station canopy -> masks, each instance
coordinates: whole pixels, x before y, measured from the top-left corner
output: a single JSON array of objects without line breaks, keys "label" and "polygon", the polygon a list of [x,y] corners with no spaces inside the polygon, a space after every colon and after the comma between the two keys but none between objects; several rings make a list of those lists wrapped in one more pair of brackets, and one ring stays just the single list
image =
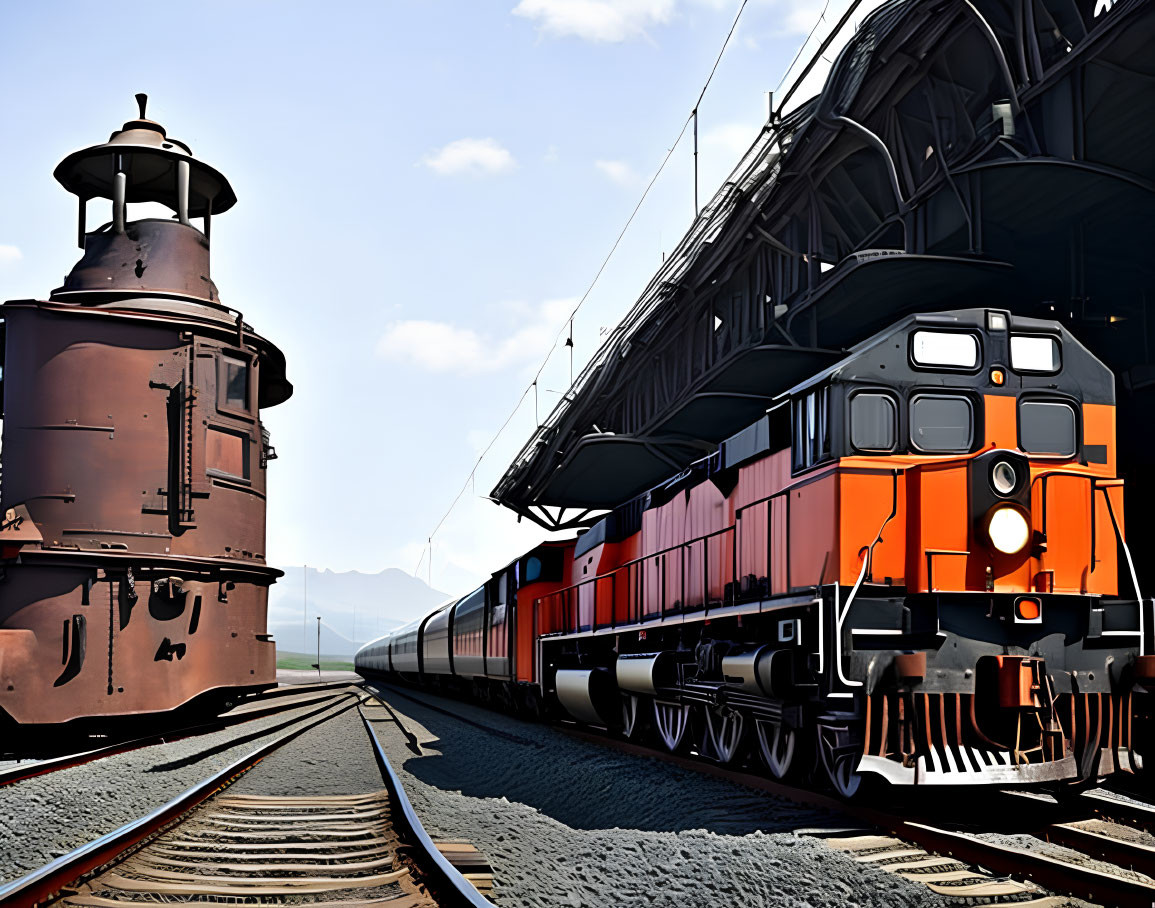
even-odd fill
[{"label": "station canopy", "polygon": [[1147,248],[1155,231],[1155,107],[1152,3],[1139,0],[896,0],[872,9],[850,2],[825,18],[834,23],[801,66],[796,86],[571,389],[525,445],[492,492],[493,499],[553,530],[578,525],[661,481],[761,415],[775,396],[838,359],[847,348],[909,312],[989,306],[1063,321],[1126,382],[1152,384],[1145,301],[1155,287],[1155,258]]}]

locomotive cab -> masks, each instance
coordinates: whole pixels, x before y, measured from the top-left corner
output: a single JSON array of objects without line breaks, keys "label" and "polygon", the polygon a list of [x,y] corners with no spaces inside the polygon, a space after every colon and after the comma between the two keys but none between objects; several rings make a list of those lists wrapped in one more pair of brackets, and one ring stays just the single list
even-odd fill
[{"label": "locomotive cab", "polygon": [[[790,392],[793,506],[808,514],[791,532],[828,537],[840,589],[826,626],[833,644],[822,686],[855,704],[850,712],[862,725],[862,768],[899,782],[1043,781],[1132,768],[1124,716],[1142,603],[1123,535],[1122,482],[1116,478],[1113,375],[1059,324],[988,309],[912,317],[857,348],[840,363]],[[1096,739],[1090,725],[1106,730]]]}]

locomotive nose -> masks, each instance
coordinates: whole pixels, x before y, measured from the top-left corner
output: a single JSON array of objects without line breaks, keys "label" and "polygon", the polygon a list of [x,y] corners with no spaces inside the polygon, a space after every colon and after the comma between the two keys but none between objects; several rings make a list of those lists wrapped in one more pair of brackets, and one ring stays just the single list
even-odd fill
[{"label": "locomotive nose", "polygon": [[1026,549],[1032,538],[1032,519],[1030,493],[1030,463],[1022,453],[1006,449],[989,451],[975,458],[970,464],[970,500],[977,541],[996,553],[1009,556],[1019,555]]}]

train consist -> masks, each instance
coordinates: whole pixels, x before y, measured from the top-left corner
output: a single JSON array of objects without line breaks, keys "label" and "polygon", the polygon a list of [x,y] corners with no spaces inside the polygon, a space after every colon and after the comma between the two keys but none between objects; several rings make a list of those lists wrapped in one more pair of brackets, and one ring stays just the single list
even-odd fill
[{"label": "train consist", "polygon": [[[265,466],[275,455],[260,419],[260,409],[284,402],[292,393],[282,353],[222,302],[209,272],[210,221],[237,201],[228,180],[145,115],[146,96],[139,95],[140,115],[112,134],[110,141],[72,153],[55,170],[56,179],[79,200],[78,240],[84,255],[48,300],[14,300],[3,304],[3,480],[0,490],[0,723],[58,727],[77,719],[162,713],[195,701],[212,706],[275,683],[275,646],[266,633],[267,590],[281,572],[265,564]],[[85,221],[90,200],[111,202],[110,221],[91,231]],[[164,205],[173,217],[129,219],[130,206],[146,202]]]},{"label": "train consist", "polygon": [[574,540],[545,543],[497,573],[480,589],[361,649],[355,660],[360,673],[473,692],[536,712],[550,710],[676,751],[687,748],[729,763],[758,753],[770,774],[783,779],[818,764],[839,794],[853,795],[867,775],[898,785],[1076,783],[1143,765],[1133,717],[1148,696],[1150,658],[1138,658],[1151,602],[1142,599],[1124,532],[1123,484],[1117,475],[1113,374],[1058,322],[1019,317],[995,308],[909,316],[852,349],[845,358],[784,393],[761,419],[724,441],[716,452],[614,510]]}]

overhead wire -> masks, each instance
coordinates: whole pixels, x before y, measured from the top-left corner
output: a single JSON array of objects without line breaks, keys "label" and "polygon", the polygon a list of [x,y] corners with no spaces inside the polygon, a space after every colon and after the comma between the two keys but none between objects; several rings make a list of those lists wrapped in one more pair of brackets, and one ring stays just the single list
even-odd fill
[{"label": "overhead wire", "polygon": [[[572,384],[572,327],[574,319],[594,289],[645,201],[696,117],[698,109],[729,45],[749,0],[741,0],[733,21],[692,109],[683,123],[673,143],[669,148],[598,268],[593,278],[556,335],[544,359],[510,413],[478,457],[460,489],[428,538],[428,542],[413,572],[415,577],[428,554],[431,558],[432,540],[451,514],[472,482],[485,457],[514,418],[531,391],[536,392],[537,384],[557,347],[558,342],[567,331],[571,350],[571,388]],[[818,20],[783,76],[783,82],[814,34],[828,7],[830,0],[826,0]],[[537,417],[535,400],[535,422]]]}]

